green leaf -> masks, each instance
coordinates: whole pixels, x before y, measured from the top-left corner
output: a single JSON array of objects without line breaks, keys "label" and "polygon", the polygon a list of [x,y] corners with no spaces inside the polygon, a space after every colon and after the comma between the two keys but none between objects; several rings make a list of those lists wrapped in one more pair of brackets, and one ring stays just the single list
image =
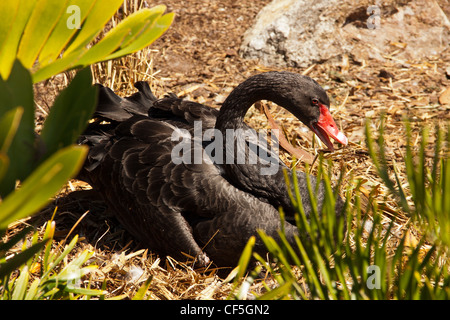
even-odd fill
[{"label": "green leaf", "polygon": [[[17,108],[9,111],[0,118],[0,183],[6,173],[9,166],[9,158],[7,153],[12,142],[15,136],[19,126],[23,113],[24,109],[21,107],[17,107]],[[11,180],[10,187],[12,190],[13,185]],[[5,194],[10,191],[6,188]],[[8,187],[8,181],[4,184]],[[0,197],[1,195],[1,189],[0,191]]]},{"label": "green leaf", "polygon": [[14,192],[7,196],[0,205],[0,230],[6,228],[8,224],[16,220],[32,215],[44,206],[57,191],[72,177],[77,173],[83,163],[87,152],[87,148],[83,146],[71,146],[58,151],[41,165],[24,181],[22,186]]},{"label": "green leaf", "polygon": [[33,65],[46,41],[67,7],[67,0],[39,0],[36,4],[29,19],[22,36],[17,54],[17,58],[21,61],[25,68],[30,69]]},{"label": "green leaf", "polygon": [[67,70],[70,70],[74,68],[79,66],[78,62],[81,57],[89,50],[86,48],[81,48],[81,49],[60,58],[55,61],[44,66],[35,71],[32,76],[33,83],[37,83],[47,79],[51,77]]},{"label": "green leaf", "polygon": [[8,150],[16,133],[20,123],[24,110],[21,106],[7,112],[0,120],[0,152],[6,153]]},{"label": "green leaf", "polygon": [[0,79],[0,119],[8,112],[15,109],[20,106],[23,110],[20,124],[12,141],[8,149],[7,155],[10,161],[10,165],[0,186],[0,196],[5,196],[14,189],[16,180],[23,180],[33,169],[34,163],[34,151],[33,146],[35,141],[34,122],[34,113],[33,90],[30,72],[24,68],[17,60],[7,81]]},{"label": "green leaf", "polygon": [[18,12],[19,8],[20,1],[2,1],[0,4],[0,12],[9,14],[3,14],[0,23],[0,46],[2,49],[7,41],[9,33],[12,29],[15,21],[14,21]]},{"label": "green leaf", "polygon": [[[116,58],[135,52],[149,45],[164,33],[173,21],[173,12],[160,17],[166,8],[163,4],[150,9],[143,9],[129,16],[113,29],[101,40],[90,48],[88,50],[86,46],[99,32],[106,22],[105,20],[101,25],[103,15],[112,14],[111,9],[115,4],[108,1],[106,7],[103,0],[98,0],[96,4],[92,7],[80,31],[70,45],[65,51],[62,58],[50,61],[52,59],[43,58],[43,62],[33,75],[33,80],[35,83],[46,79],[61,72],[78,67],[84,67],[91,64]],[[51,56],[44,52],[43,56]]]},{"label": "green leaf", "polygon": [[95,109],[97,97],[97,88],[92,85],[92,78],[90,68],[85,68],[78,73],[68,87],[62,91],[56,99],[51,111],[46,119],[40,136],[45,147],[46,152],[43,158],[45,159],[59,149],[75,143],[78,138],[85,128]]},{"label": "green leaf", "polygon": [[[69,0],[66,8],[50,36],[41,51],[39,58],[39,62],[40,68],[50,63],[54,62],[76,34],[80,30],[81,26],[96,2],[91,0]],[[78,27],[72,25],[79,19],[80,26]]]},{"label": "green leaf", "polygon": [[[45,248],[44,251],[42,259],[42,265],[44,266],[43,271],[44,273],[48,269],[50,264],[49,262],[51,250],[52,246],[50,241]],[[48,238],[53,240],[55,229],[55,221],[48,221],[44,235],[44,237],[48,237]]]},{"label": "green leaf", "polygon": [[79,65],[87,65],[92,64],[98,61],[109,60],[105,58],[106,56],[120,47],[125,38],[131,33],[131,28],[124,29],[116,27],[102,39],[102,40],[87,51],[77,63]]},{"label": "green leaf", "polygon": [[95,37],[103,28],[103,27],[122,4],[124,0],[97,0],[94,5],[89,12],[86,18],[80,31],[75,39],[65,51],[63,57],[72,53],[84,47],[92,41]]},{"label": "green leaf", "polygon": [[[55,281],[59,283],[62,282],[74,282],[84,276],[96,269],[96,267],[89,267],[81,268],[77,263],[73,263],[73,261],[67,265],[60,273],[53,277],[48,280],[51,281]],[[85,262],[84,260],[83,263]]]},{"label": "green leaf", "polygon": [[[156,29],[153,27],[156,21],[163,13],[165,9],[165,6],[161,5],[150,9],[143,9],[130,15],[122,21],[114,28],[101,40],[88,51],[78,63],[82,65],[87,65],[102,60],[107,60],[121,56],[139,50],[127,49],[118,50],[121,53],[110,55],[119,48],[124,48],[125,46],[134,44],[139,36],[144,35],[146,30],[151,29]],[[147,39],[146,43],[150,44],[152,41]]]},{"label": "green leaf", "polygon": [[4,79],[8,78],[12,69],[16,56],[17,51],[21,38],[24,29],[32,12],[37,0],[27,0],[23,1],[0,1],[0,12],[7,12],[0,21],[0,34],[5,37],[0,46],[3,50],[0,50],[0,76]]},{"label": "green leaf", "polygon": [[[173,21],[174,17],[174,13],[169,13],[157,18],[156,21],[147,24],[147,26],[143,28],[141,33],[136,34],[135,38],[126,39],[122,49],[115,52],[105,58],[107,60],[114,59],[128,54],[134,52],[138,51],[148,46],[161,36],[170,26]],[[152,19],[157,16],[158,10],[157,12],[153,12],[149,19]],[[166,8],[163,6],[159,6],[157,7],[164,7],[159,10]]]},{"label": "green leaf", "polygon": [[[139,50],[149,45],[166,31],[173,20],[173,13],[162,16],[166,8],[163,4],[150,9],[142,9],[125,18],[120,24],[109,32],[106,37],[88,50],[88,46],[103,29],[106,23],[122,4],[124,0],[29,0],[27,1],[3,1],[0,5],[0,11],[9,13],[6,18],[0,21],[0,44],[2,48],[0,52],[0,74],[5,78],[9,76],[15,58],[17,57],[28,70],[34,68],[33,81],[38,82],[64,71],[78,67],[84,67],[90,64],[119,57]],[[80,22],[79,27],[73,24]]]}]

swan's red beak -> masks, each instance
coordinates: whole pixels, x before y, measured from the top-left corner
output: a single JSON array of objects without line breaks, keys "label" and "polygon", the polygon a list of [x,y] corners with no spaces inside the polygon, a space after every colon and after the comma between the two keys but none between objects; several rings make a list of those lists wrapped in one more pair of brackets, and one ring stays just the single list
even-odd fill
[{"label": "swan's red beak", "polygon": [[343,145],[347,145],[348,141],[347,137],[339,130],[328,109],[325,105],[319,103],[320,113],[318,122],[311,124],[310,129],[323,141],[330,151],[334,151],[333,145],[329,138],[330,137]]}]

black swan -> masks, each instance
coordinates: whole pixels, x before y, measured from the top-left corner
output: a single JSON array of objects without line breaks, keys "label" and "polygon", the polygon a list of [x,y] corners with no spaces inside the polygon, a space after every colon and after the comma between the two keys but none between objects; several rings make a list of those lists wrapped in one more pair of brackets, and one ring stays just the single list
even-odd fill
[{"label": "black swan", "polygon": [[[100,86],[99,100],[94,121],[89,125],[79,142],[89,145],[90,150],[80,178],[86,181],[101,194],[110,209],[127,230],[151,250],[180,259],[184,258],[183,253],[196,257],[199,264],[206,265],[212,260],[216,266],[232,266],[236,264],[247,241],[259,229],[276,238],[281,225],[278,209],[281,205],[287,215],[285,228],[288,240],[293,243],[297,228],[291,223],[294,213],[281,168],[289,170],[261,138],[244,123],[244,116],[252,104],[260,100],[270,100],[285,108],[305,124],[333,151],[333,145],[330,141],[329,136],[342,144],[347,144],[347,138],[338,129],[329,112],[329,99],[322,87],[314,79],[289,72],[266,72],[249,78],[232,91],[219,110],[190,101],[182,100],[172,93],[159,100],[152,94],[147,82],[136,82],[135,87],[140,91],[126,98],[117,97],[109,88]],[[304,173],[297,172],[304,207],[307,215],[311,210]],[[255,251],[265,255],[266,250],[261,240],[256,240]],[[323,186],[319,186],[318,201],[319,207],[323,201]],[[343,203],[340,198],[336,203],[336,215],[340,214]],[[251,154],[257,154],[256,162],[251,163]],[[315,177],[311,177],[312,183],[316,183]],[[238,140],[244,141],[238,147]]]}]

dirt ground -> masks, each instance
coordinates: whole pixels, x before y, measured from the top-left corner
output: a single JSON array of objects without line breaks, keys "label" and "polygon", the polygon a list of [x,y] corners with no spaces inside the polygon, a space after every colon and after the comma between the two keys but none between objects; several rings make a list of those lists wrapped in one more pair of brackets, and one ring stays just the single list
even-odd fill
[{"label": "dirt ground", "polygon": [[[162,0],[150,1],[152,6],[158,4],[167,4],[167,11],[176,13],[175,21],[167,33],[149,48],[137,54],[113,63],[105,63],[94,68],[96,80],[124,95],[133,91],[132,82],[139,80],[148,80],[157,97],[168,92],[218,108],[231,90],[249,76],[272,69],[239,57],[239,48],[243,33],[252,23],[257,13],[269,0],[252,1],[248,0],[210,0],[206,2],[201,0]],[[350,140],[349,145],[328,156],[336,163],[333,170],[337,175],[342,165],[347,169],[348,184],[350,177],[364,179],[366,190],[381,184],[374,174],[364,142],[364,124],[366,118],[370,118],[371,127],[376,130],[380,123],[378,116],[382,113],[386,113],[386,144],[392,161],[400,163],[405,151],[404,128],[401,121],[405,115],[411,119],[414,132],[424,125],[440,125],[450,120],[450,103],[440,103],[439,99],[446,88],[450,88],[450,49],[439,56],[431,56],[420,61],[403,61],[396,58],[396,52],[402,49],[394,48],[385,54],[386,62],[366,61],[361,65],[340,56],[340,62],[316,64],[304,69],[288,69],[296,72],[306,74],[319,82],[327,90],[332,102],[332,114],[336,122]],[[192,270],[191,265],[171,260],[163,262],[149,251],[141,248],[106,211],[101,201],[91,197],[82,189],[88,189],[84,183],[73,179],[51,205],[36,217],[28,221],[39,228],[50,217],[57,205],[56,222],[56,240],[64,239],[75,224],[80,221],[72,233],[81,235],[77,252],[87,249],[95,251],[92,262],[99,265],[99,269],[91,278],[99,287],[105,278],[107,282],[108,298],[124,294],[131,297],[150,274],[154,276],[149,293],[151,299],[199,299],[203,298],[220,299],[226,298],[232,286],[218,277],[215,269],[201,270]],[[301,124],[273,105],[271,111],[278,123],[282,122],[292,144],[314,155],[319,147],[313,147],[310,133],[305,133]],[[51,98],[45,99],[47,90],[58,91],[64,84],[63,80],[54,79],[45,84],[45,89],[38,85],[38,121],[45,117],[45,107],[51,104]],[[258,128],[268,127],[267,120],[259,110],[252,108],[247,115],[247,122]],[[386,216],[395,215],[400,218],[399,229],[407,219],[393,202],[389,202],[386,211]],[[288,154],[283,154],[285,161],[292,165],[292,157]],[[380,200],[385,191],[380,186]],[[89,213],[80,220],[85,211]]]}]

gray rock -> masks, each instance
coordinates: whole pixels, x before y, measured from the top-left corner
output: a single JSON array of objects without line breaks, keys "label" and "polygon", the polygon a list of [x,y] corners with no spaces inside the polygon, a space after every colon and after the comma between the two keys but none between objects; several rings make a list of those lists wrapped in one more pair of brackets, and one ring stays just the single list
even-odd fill
[{"label": "gray rock", "polygon": [[437,2],[433,0],[417,0],[407,1],[403,0],[379,1],[329,0],[275,0],[260,11],[253,26],[245,33],[240,53],[245,58],[259,59],[263,65],[303,67],[346,54],[358,61],[369,59],[385,60],[386,55],[394,54],[396,59],[408,60],[438,54],[449,46],[450,32],[450,21]]}]

